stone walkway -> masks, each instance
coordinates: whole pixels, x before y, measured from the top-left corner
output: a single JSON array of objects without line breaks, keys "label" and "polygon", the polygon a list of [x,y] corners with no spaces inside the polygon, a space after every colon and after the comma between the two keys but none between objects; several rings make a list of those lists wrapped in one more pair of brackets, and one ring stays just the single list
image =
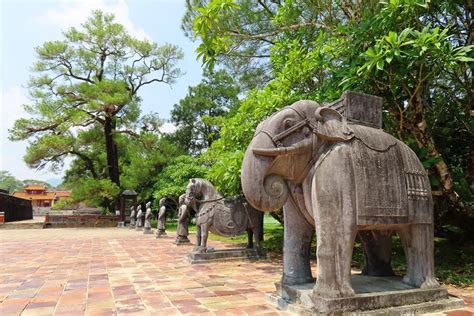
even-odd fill
[{"label": "stone walkway", "polygon": [[[274,291],[274,284],[281,276],[281,261],[277,259],[257,262],[230,262],[211,265],[190,265],[184,259],[186,253],[190,250],[190,246],[176,246],[172,244],[174,233],[164,239],[157,239],[153,236],[127,229],[109,228],[93,228],[88,229],[0,230],[0,315],[125,315],[129,314],[144,315],[177,315],[186,314],[215,315],[289,315],[276,309],[265,302],[265,293]],[[218,249],[233,246],[210,240],[209,245]],[[455,315],[470,315],[474,309],[471,305],[463,310],[457,311]],[[464,298],[474,304],[474,295],[469,295]]]}]

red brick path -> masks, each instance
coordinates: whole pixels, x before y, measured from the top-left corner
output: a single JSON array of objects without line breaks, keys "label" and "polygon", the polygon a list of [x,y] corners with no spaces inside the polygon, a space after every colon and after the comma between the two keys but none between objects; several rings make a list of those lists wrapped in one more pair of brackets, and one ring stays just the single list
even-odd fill
[{"label": "red brick path", "polygon": [[[145,235],[141,232],[116,228],[26,230],[0,230],[0,315],[141,315],[177,315],[186,314],[217,315],[289,315],[276,309],[265,301],[265,293],[274,291],[274,284],[281,276],[281,261],[277,259],[257,262],[230,262],[211,265],[190,265],[183,259],[191,246],[173,246],[173,234],[164,239],[157,239],[152,235]],[[232,246],[210,240],[209,245],[220,248]],[[473,305],[459,312],[469,313],[474,311]],[[465,298],[472,304],[474,295],[469,295]]]}]

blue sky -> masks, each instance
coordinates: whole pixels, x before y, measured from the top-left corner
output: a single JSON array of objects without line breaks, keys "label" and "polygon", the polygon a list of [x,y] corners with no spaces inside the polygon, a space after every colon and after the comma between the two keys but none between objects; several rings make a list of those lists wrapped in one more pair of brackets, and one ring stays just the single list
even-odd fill
[{"label": "blue sky", "polygon": [[[168,119],[173,105],[186,95],[188,87],[198,84],[201,79],[201,72],[200,62],[196,61],[195,49],[197,45],[185,37],[180,27],[181,19],[185,11],[184,0],[95,0],[84,0],[80,1],[66,0],[0,0],[0,67],[1,71],[0,84],[1,88],[0,103],[0,170],[7,170],[20,180],[30,178],[42,180],[61,177],[62,173],[54,174],[47,170],[36,171],[27,167],[23,160],[27,142],[8,142],[8,130],[18,118],[27,116],[21,105],[29,102],[26,87],[29,76],[29,70],[35,60],[34,48],[47,41],[61,39],[61,32],[72,26],[79,26],[90,14],[91,10],[97,9],[116,14],[116,21],[124,25],[132,35],[141,38],[145,37],[159,44],[170,43],[177,45],[183,49],[185,57],[178,65],[185,74],[172,86],[162,84],[150,85],[141,91],[143,113],[156,112],[163,118]],[[173,130],[172,124],[165,124],[165,130]]]}]

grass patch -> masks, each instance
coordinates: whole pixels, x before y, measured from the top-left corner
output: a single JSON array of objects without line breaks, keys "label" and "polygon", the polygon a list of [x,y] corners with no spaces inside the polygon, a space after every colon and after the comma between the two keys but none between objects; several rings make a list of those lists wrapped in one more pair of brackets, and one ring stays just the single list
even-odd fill
[{"label": "grass patch", "polygon": [[[435,263],[436,275],[441,283],[462,287],[472,286],[474,283],[474,241],[470,240],[460,243],[451,242],[447,239],[443,238],[435,238]],[[265,215],[264,220],[264,238],[263,247],[268,251],[282,255],[283,241],[283,229],[282,225],[269,215]],[[406,263],[403,249],[399,236],[393,237],[392,256],[392,266],[396,275],[403,275],[406,271]],[[219,241],[237,244],[241,246],[245,246],[247,241],[247,233],[234,237],[224,237],[209,233],[209,239]],[[352,261],[352,266],[358,269],[362,269],[364,264],[364,258],[360,243],[355,243]],[[177,226],[177,222],[166,222],[166,229],[169,231],[176,231]],[[316,243],[313,238],[311,253],[311,259],[316,260]],[[195,225],[191,224],[189,228],[190,233],[195,233],[196,229]],[[156,228],[156,220],[151,224]]]}]

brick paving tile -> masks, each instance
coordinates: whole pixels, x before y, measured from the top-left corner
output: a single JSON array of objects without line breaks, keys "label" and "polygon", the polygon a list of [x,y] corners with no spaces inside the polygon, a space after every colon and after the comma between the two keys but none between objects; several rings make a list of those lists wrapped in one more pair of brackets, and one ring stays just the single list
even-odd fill
[{"label": "brick paving tile", "polygon": [[[9,230],[0,230],[0,259],[0,292],[0,315],[52,315],[56,316],[145,315],[289,315],[290,313],[278,310],[266,301],[265,294],[275,290],[274,283],[280,280],[282,268],[281,256],[272,256],[271,260],[251,262],[226,262],[191,265],[185,261],[185,255],[193,248],[173,246],[174,234],[170,232],[167,238],[157,239],[153,236],[126,229],[110,228],[84,229]],[[467,306],[463,309],[441,313],[438,315],[464,316],[474,314],[474,290],[466,291],[450,287],[450,293],[464,299]],[[209,246],[219,249],[236,247],[222,242],[209,241]],[[316,274],[316,268],[313,264],[312,271]],[[195,244],[195,239],[191,235],[191,241]]]}]

